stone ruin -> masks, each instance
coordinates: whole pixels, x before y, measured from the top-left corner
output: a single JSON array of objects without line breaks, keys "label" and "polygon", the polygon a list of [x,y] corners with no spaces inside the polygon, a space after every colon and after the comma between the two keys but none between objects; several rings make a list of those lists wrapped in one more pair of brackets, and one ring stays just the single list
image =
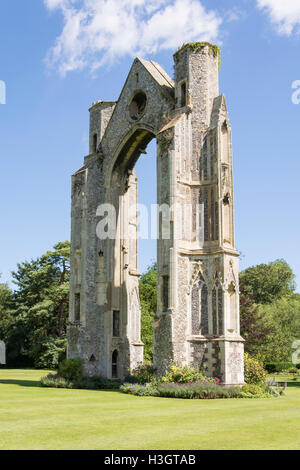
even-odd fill
[{"label": "stone ruin", "polygon": [[[161,375],[172,361],[201,368],[205,365],[208,376],[219,377],[224,385],[240,384],[244,382],[243,365],[243,340],[240,335],[238,268],[238,253],[235,248],[234,233],[234,208],[231,129],[224,95],[219,93],[219,48],[208,43],[191,43],[185,45],[174,54],[175,77],[173,81],[158,63],[138,58],[134,61],[118,101],[97,101],[90,109],[89,155],[85,157],[83,166],[72,176],[71,281],[70,312],[68,331],[68,357],[84,358],[86,374],[122,379],[143,360],[143,344],[141,340],[141,313],[139,297],[138,246],[137,242],[138,220],[136,207],[138,183],[134,168],[136,162],[153,138],[157,143],[157,162],[158,206],[171,208],[168,215],[163,209],[159,213],[157,251],[158,286],[157,309],[154,326],[154,366]],[[116,214],[115,237],[99,237],[97,228],[106,205],[113,205]]]}]

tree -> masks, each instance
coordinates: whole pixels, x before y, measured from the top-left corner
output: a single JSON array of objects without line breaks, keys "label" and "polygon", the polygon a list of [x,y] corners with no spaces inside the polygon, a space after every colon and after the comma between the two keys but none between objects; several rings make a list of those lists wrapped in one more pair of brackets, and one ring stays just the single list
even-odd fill
[{"label": "tree", "polygon": [[266,362],[275,362],[290,361],[292,353],[291,347],[294,340],[300,338],[300,295],[294,293],[295,288],[294,273],[288,264],[283,260],[277,260],[268,264],[263,264],[247,269],[240,274],[240,293],[241,333],[245,340],[245,350],[252,355],[258,355]]},{"label": "tree", "polygon": [[141,336],[145,346],[144,351],[144,360],[153,360],[153,334],[154,318],[157,308],[157,266],[154,262],[141,277],[139,284],[139,290],[141,309]]},{"label": "tree", "polygon": [[[0,283],[0,318],[4,315],[7,310],[11,305],[12,296],[12,292],[8,285],[4,283]],[[0,277],[1,279],[1,275],[0,273]]]},{"label": "tree", "polygon": [[245,294],[249,297],[253,299],[256,304],[269,304],[285,296],[294,294],[295,288],[295,276],[292,270],[286,261],[281,259],[276,260],[276,261],[265,264],[261,264],[247,269],[240,273],[240,282],[244,289]]},{"label": "tree", "polygon": [[66,349],[66,323],[68,315],[69,303],[70,242],[66,241],[55,245],[53,251],[49,251],[38,259],[18,264],[16,272],[11,273],[18,290],[14,291],[10,321],[5,330],[5,339],[7,344],[8,362],[16,365],[25,363],[43,368],[56,368],[59,360],[64,358]]},{"label": "tree", "polygon": [[10,311],[12,307],[12,292],[8,285],[6,284],[0,283],[0,340],[4,340],[5,336],[5,332],[7,329],[11,321],[11,316]]},{"label": "tree", "polygon": [[292,346],[294,340],[299,340],[300,336],[300,301],[299,294],[278,299],[271,304],[259,306],[259,314],[264,320],[265,326],[272,329],[271,333],[267,335],[260,347],[260,353],[264,360],[264,362],[280,362],[291,361],[293,351]]},{"label": "tree", "polygon": [[245,352],[250,354],[251,356],[260,355],[261,347],[265,342],[267,337],[274,331],[274,327],[265,323],[264,319],[259,312],[259,306],[255,304],[253,296],[246,295],[246,290],[242,282],[240,285],[240,328],[242,337],[245,339]]}]

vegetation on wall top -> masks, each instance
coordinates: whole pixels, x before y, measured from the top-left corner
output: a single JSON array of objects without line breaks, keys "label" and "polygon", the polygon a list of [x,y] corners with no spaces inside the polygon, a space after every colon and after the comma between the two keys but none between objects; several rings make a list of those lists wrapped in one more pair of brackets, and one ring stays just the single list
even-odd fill
[{"label": "vegetation on wall top", "polygon": [[[189,43],[185,43],[174,53],[174,57],[175,63],[178,59],[178,57],[180,53],[186,49],[187,49],[193,52],[197,52],[207,46],[208,46],[209,50],[209,53],[215,57],[221,57],[221,52],[219,46],[211,44],[212,43],[206,42],[191,42]],[[219,64],[220,66],[220,62],[219,60]]]}]

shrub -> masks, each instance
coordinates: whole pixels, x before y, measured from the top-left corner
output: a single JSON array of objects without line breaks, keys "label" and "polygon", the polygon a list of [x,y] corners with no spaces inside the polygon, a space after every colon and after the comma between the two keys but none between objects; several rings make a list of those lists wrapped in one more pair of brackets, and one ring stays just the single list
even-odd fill
[{"label": "shrub", "polygon": [[99,376],[97,377],[83,378],[78,381],[72,381],[60,376],[57,374],[50,374],[42,378],[40,382],[43,387],[63,388],[74,389],[79,389],[102,390],[114,390],[120,388],[120,383],[114,380],[105,379]]},{"label": "shrub", "polygon": [[94,377],[84,378],[79,381],[75,382],[74,387],[75,388],[82,389],[103,390],[118,390],[120,387],[120,382],[119,382],[115,380],[106,379],[100,376],[96,376],[98,377]]},{"label": "shrub", "polygon": [[129,384],[129,383],[132,384],[137,384],[138,381],[136,376],[130,374],[126,376],[124,380],[124,383]]},{"label": "shrub", "polygon": [[267,388],[257,384],[247,384],[242,387],[241,392],[243,398],[266,398],[271,396],[271,394],[269,393]]},{"label": "shrub", "polygon": [[300,371],[299,370],[297,367],[293,367],[289,369],[288,368],[288,373],[297,374],[299,374]]},{"label": "shrub", "polygon": [[261,362],[254,358],[251,358],[248,353],[245,353],[244,360],[244,366],[245,382],[248,384],[257,384],[262,383],[266,381],[267,375],[266,371],[265,371]]},{"label": "shrub", "polygon": [[155,370],[152,363],[148,361],[138,365],[132,372],[132,373],[128,378],[128,382],[143,384],[149,383],[154,377]]},{"label": "shrub", "polygon": [[59,364],[58,369],[58,375],[70,381],[78,381],[82,380],[83,376],[83,360],[79,358],[74,358],[72,359],[66,359]]},{"label": "shrub", "polygon": [[56,374],[50,374],[45,377],[42,377],[40,381],[40,385],[43,387],[54,388],[73,388],[73,384],[69,381],[64,378],[59,376]]},{"label": "shrub", "polygon": [[161,379],[161,382],[166,383],[187,383],[200,381],[205,382],[215,382],[215,379],[209,379],[203,375],[203,373],[196,368],[190,366],[186,366],[178,365],[174,363],[171,363],[168,370],[166,371],[164,375]]},{"label": "shrub", "polygon": [[122,393],[130,394],[138,396],[158,396],[159,394],[156,388],[149,384],[144,385],[138,384],[124,383],[124,384],[120,386],[120,391],[124,392]]},{"label": "shrub", "polygon": [[278,373],[282,372],[287,371],[291,368],[293,368],[296,366],[291,362],[275,362],[273,363],[266,363],[264,366],[268,373]]}]

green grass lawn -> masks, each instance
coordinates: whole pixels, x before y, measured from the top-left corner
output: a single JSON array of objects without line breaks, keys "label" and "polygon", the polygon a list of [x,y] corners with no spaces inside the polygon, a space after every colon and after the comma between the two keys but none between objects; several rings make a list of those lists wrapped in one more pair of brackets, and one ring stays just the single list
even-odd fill
[{"label": "green grass lawn", "polygon": [[48,389],[38,387],[38,381],[45,371],[27,370],[8,370],[0,369],[0,449],[73,449],[136,450],[140,449],[151,450],[240,449],[300,449],[300,388],[291,386],[282,398],[258,399],[190,400],[149,397],[136,397],[113,391],[103,391]]}]

